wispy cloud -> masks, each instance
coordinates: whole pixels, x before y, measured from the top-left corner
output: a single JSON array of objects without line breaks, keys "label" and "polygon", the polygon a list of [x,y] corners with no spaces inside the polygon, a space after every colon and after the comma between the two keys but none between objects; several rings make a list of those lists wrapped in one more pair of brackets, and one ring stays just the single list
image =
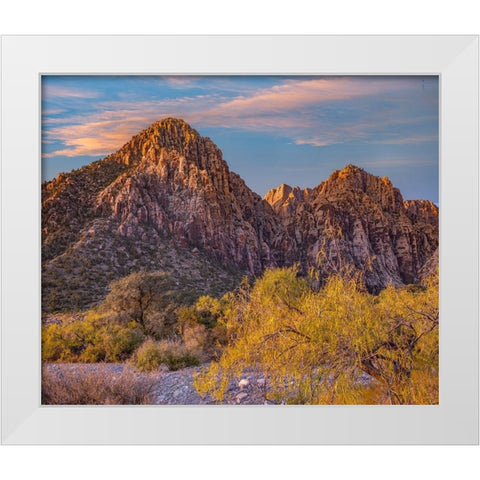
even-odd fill
[{"label": "wispy cloud", "polygon": [[64,113],[66,113],[66,110],[62,108],[56,108],[50,107],[52,108],[45,108],[42,113],[44,115],[42,116],[58,115]]},{"label": "wispy cloud", "polygon": [[377,140],[373,140],[368,143],[391,145],[404,145],[409,144],[413,145],[426,142],[438,142],[438,135],[413,135],[411,136],[407,136],[395,138],[388,138]]},{"label": "wispy cloud", "polygon": [[170,87],[174,88],[183,89],[187,87],[191,87],[192,85],[196,84],[198,77],[192,76],[187,76],[178,75],[174,76],[160,76],[161,80],[167,83]]},{"label": "wispy cloud", "polygon": [[[362,125],[336,129],[335,131],[327,132],[322,136],[302,138],[295,139],[295,144],[300,145],[308,145],[318,147],[323,147],[331,145],[355,141],[362,141],[366,143],[384,145],[416,145],[427,142],[438,142],[438,135],[407,135],[391,137],[387,132],[385,138],[375,139],[371,138],[375,130],[375,125],[369,125],[363,128]],[[377,127],[381,126],[380,123]]]},{"label": "wispy cloud", "polygon": [[57,150],[50,153],[44,154],[44,158],[59,156],[73,157],[78,156],[102,156],[109,152],[114,151],[123,145],[129,139],[129,132],[136,130],[143,121],[143,117],[132,117],[127,120],[120,121],[114,120],[109,120],[98,122],[88,122],[84,124],[78,125],[63,126],[55,128],[45,135],[45,141],[49,142],[51,138],[62,142],[66,148]]},{"label": "wispy cloud", "polygon": [[55,98],[87,98],[87,99],[100,97],[101,92],[91,90],[75,88],[50,85],[46,84],[43,88],[43,94],[44,98],[54,97]]},{"label": "wispy cloud", "polygon": [[[206,94],[195,97],[188,97],[159,101],[129,102],[103,102],[98,105],[99,110],[88,114],[77,113],[66,117],[52,117],[43,119],[43,136],[46,141],[62,142],[66,148],[62,148],[45,154],[44,158],[59,156],[75,157],[81,155],[98,157],[112,152],[118,149],[134,135],[160,118],[171,116],[183,116],[193,121],[198,118],[197,110],[207,107],[212,98]],[[193,113],[184,116],[186,104]]]},{"label": "wispy cloud", "polygon": [[[419,122],[419,117],[410,115],[408,109],[409,96],[419,88],[418,81],[407,79],[391,79],[355,77],[327,77],[315,79],[291,79],[266,88],[246,88],[240,93],[232,94],[220,89],[221,82],[235,84],[231,78],[216,78],[209,87],[208,80],[195,77],[161,77],[164,81],[187,92],[192,83],[203,83],[206,92],[202,95],[186,95],[158,100],[151,99],[138,102],[123,98],[115,101],[98,101],[99,95],[97,91],[53,86],[44,89],[45,99],[54,98],[90,99],[89,112],[81,111],[61,118],[53,116],[53,112],[47,108],[44,112],[44,136],[46,141],[62,142],[65,147],[46,153],[48,157],[59,156],[73,157],[79,155],[102,156],[121,147],[133,135],[161,117],[172,116],[183,118],[197,128],[214,127],[260,131],[287,138],[297,145],[309,145],[319,147],[356,141],[397,145],[413,144],[435,140],[435,135],[413,134],[404,125]],[[387,112],[390,104],[401,105],[403,110],[397,108]],[[382,100],[381,105],[371,106],[369,102]],[[435,101],[435,96],[429,96],[425,101]]]},{"label": "wispy cloud", "polygon": [[437,164],[436,159],[428,159],[413,157],[394,158],[390,157],[384,157],[386,158],[364,161],[361,162],[361,166],[370,168],[379,167],[383,168],[415,166],[432,166]]},{"label": "wispy cloud", "polygon": [[370,95],[375,91],[375,85],[346,78],[333,80],[324,78],[317,80],[290,80],[283,84],[260,90],[249,96],[240,96],[220,106],[220,108],[238,115],[270,114],[301,109],[320,103],[349,99],[357,96]]},{"label": "wispy cloud", "polygon": [[318,137],[314,138],[300,138],[296,139],[294,143],[297,145],[308,145],[318,147],[322,147],[337,143],[337,144],[342,142],[336,140],[332,137],[329,139],[323,139]]}]

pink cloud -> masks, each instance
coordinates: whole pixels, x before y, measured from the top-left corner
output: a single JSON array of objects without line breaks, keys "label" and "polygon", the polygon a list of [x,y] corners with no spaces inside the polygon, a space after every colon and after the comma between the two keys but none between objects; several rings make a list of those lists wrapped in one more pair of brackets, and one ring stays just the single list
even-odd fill
[{"label": "pink cloud", "polygon": [[[52,156],[63,155],[71,157],[79,155],[101,156],[117,150],[135,134],[155,121],[167,116],[181,117],[196,127],[224,127],[267,132],[291,138],[294,143],[321,147],[353,140],[368,139],[380,127],[401,124],[403,120],[394,116],[386,120],[384,115],[370,115],[369,121],[360,123],[352,121],[338,125],[333,124],[319,114],[317,109],[313,115],[310,108],[355,98],[394,93],[411,86],[406,80],[365,79],[361,77],[332,78],[289,80],[273,87],[249,91],[235,97],[223,97],[217,94],[210,94],[141,102],[125,101],[99,102],[97,112],[86,115],[77,114],[66,118],[44,118],[44,124],[48,126],[44,135],[46,141],[62,141],[66,147],[47,155]],[[79,98],[83,96],[93,98],[97,93],[55,87],[46,91],[47,95]],[[173,83],[183,87],[192,81],[190,77],[166,77]],[[395,144],[410,143],[412,138],[391,138],[381,142]],[[418,137],[415,142],[428,141]],[[413,82],[412,87],[419,88]]]},{"label": "pink cloud", "polygon": [[53,128],[46,137],[47,143],[51,137],[63,142],[66,148],[44,155],[45,158],[57,156],[62,156],[73,157],[81,155],[94,156],[101,156],[119,149],[131,136],[131,131],[138,131],[140,125],[144,119],[141,117],[135,117],[122,121],[109,120],[98,122],[91,122],[80,125],[75,125]]},{"label": "pink cloud", "polygon": [[338,78],[323,78],[311,80],[290,80],[282,84],[266,89],[261,89],[248,96],[240,96],[221,104],[215,109],[215,113],[223,113],[231,117],[246,115],[281,113],[300,110],[324,103],[375,95],[382,93],[393,92],[405,87],[405,81],[385,81],[381,79],[366,79],[359,77],[352,77]]}]

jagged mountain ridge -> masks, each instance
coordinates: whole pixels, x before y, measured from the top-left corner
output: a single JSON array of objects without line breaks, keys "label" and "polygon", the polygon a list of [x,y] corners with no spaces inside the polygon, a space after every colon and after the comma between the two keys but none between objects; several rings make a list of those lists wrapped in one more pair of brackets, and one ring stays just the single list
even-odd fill
[{"label": "jagged mountain ridge", "polygon": [[[82,308],[102,299],[111,280],[137,270],[168,270],[181,280],[205,293],[220,293],[232,289],[244,273],[260,274],[266,267],[277,265],[270,252],[271,237],[280,226],[267,202],[248,188],[239,176],[230,171],[220,151],[210,139],[202,137],[182,120],[166,119],[152,125],[134,137],[116,153],[71,173],[63,174],[42,186],[42,296],[44,309],[53,310],[66,306]],[[77,298],[69,302],[69,295]]]},{"label": "jagged mountain ridge", "polygon": [[349,165],[340,171],[334,171],[328,179],[312,189],[302,190],[284,185],[267,193],[265,198],[282,220],[289,241],[295,241],[288,263],[299,262],[309,267],[316,266],[323,257],[325,274],[332,273],[339,267],[350,265],[364,272],[367,288],[376,293],[391,283],[395,285],[418,283],[422,280],[422,267],[434,255],[438,245],[438,208],[431,202],[423,200],[404,201],[399,190],[395,188],[387,177],[376,177],[353,165]]},{"label": "jagged mountain ridge", "polygon": [[[75,305],[82,308],[103,298],[109,281],[140,269],[168,269],[177,276],[201,284],[205,291],[230,289],[242,273],[258,275],[266,268],[300,263],[303,270],[318,266],[319,253],[328,253],[330,263],[350,264],[363,270],[370,261],[371,267],[366,275],[367,286],[372,291],[378,291],[390,283],[398,285],[420,281],[419,272],[438,247],[438,209],[432,204],[414,201],[404,202],[399,191],[393,187],[388,179],[379,179],[353,166],[334,172],[330,178],[313,189],[302,190],[284,185],[269,192],[264,199],[250,190],[239,176],[230,170],[217,146],[208,137],[202,137],[183,120],[168,118],[155,123],[135,136],[117,152],[71,173],[63,174],[42,186],[42,286],[45,309],[54,310],[72,306],[68,295],[79,297]],[[321,268],[327,274],[329,266],[324,263]]]}]

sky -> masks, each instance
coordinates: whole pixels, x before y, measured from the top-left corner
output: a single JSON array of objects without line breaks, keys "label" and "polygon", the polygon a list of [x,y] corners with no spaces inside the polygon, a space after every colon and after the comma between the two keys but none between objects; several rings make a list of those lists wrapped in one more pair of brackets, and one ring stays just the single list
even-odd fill
[{"label": "sky", "polygon": [[104,157],[120,148],[137,133],[154,122],[166,117],[182,118],[202,135],[210,137],[223,152],[223,157],[232,171],[238,173],[252,190],[263,196],[271,189],[283,183],[303,188],[316,186],[335,170],[353,164],[375,175],[388,176],[406,199],[428,199],[438,204],[439,168],[439,85],[437,76],[97,76],[42,76],[42,180],[50,180],[60,172],[67,172]]}]

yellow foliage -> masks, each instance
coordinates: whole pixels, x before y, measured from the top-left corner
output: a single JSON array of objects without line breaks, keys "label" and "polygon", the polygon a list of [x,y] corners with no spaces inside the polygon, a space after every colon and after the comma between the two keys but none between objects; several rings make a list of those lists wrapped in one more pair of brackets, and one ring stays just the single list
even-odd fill
[{"label": "yellow foliage", "polygon": [[219,360],[213,364],[209,372],[196,379],[196,387],[200,393],[211,392],[219,401],[223,398],[230,381],[241,374],[244,369],[253,368],[262,370],[269,380],[271,399],[288,403],[347,404],[378,403],[407,404],[438,403],[438,276],[431,279],[426,287],[388,288],[376,297],[364,291],[355,278],[346,279],[343,275],[330,277],[322,289],[317,292],[311,290],[304,279],[298,277],[296,268],[269,270],[255,284],[251,291],[243,291],[230,301],[230,309],[224,309],[223,321],[230,341]]}]

